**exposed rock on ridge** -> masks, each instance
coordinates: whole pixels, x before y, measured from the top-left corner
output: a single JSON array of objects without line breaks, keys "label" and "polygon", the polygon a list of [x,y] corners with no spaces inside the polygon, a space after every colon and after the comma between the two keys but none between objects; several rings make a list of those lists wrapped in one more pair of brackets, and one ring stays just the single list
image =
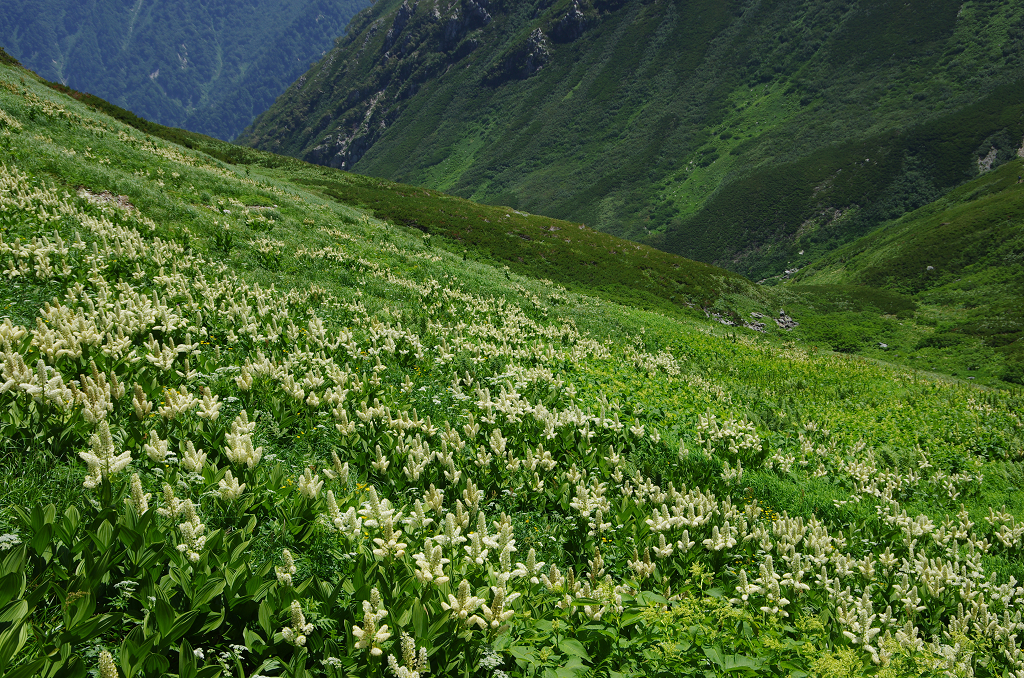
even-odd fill
[{"label": "exposed rock on ridge", "polygon": [[[524,39],[501,33],[509,28],[509,16],[516,8],[498,0],[407,0],[387,2],[380,0],[351,21],[349,32],[323,60],[289,88],[281,100],[300,101],[301,118],[292,117],[287,126],[300,137],[301,147],[284,147],[279,139],[263,139],[260,119],[239,138],[240,142],[300,156],[316,163],[343,169],[352,168],[401,114],[405,103],[425,85],[456,66],[467,65],[480,45],[496,46],[507,40],[507,45],[482,73],[480,83],[493,87],[537,75],[551,58],[552,43],[573,42],[595,25],[598,13],[590,7],[591,0],[578,0],[552,17],[541,2],[536,11],[533,28]],[[276,105],[263,118],[274,117]]]}]

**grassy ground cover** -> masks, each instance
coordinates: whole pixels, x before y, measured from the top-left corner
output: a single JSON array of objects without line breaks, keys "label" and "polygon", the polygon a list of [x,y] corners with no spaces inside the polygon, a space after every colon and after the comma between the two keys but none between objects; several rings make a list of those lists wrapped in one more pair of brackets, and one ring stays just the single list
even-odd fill
[{"label": "grassy ground cover", "polygon": [[[5,278],[0,298],[0,673],[9,676],[421,676],[426,674],[474,676],[949,675],[1007,676],[1024,669],[1016,639],[1021,632],[1024,448],[1020,397],[823,350],[803,349],[696,319],[630,307],[464,256],[461,247],[380,218],[290,178],[288,166],[238,165],[139,131],[3,65],[0,69],[0,264]],[[861,303],[905,307],[900,296],[875,293]]]},{"label": "grassy ground cover", "polygon": [[[994,383],[999,379],[1021,384],[1021,353],[1022,319],[1018,301],[1024,287],[1019,259],[1023,250],[1021,228],[1024,212],[1024,185],[1018,181],[1024,168],[1018,159],[961,186],[945,197],[923,207],[814,263],[794,275],[795,293],[804,285],[840,285],[835,290],[861,289],[861,294],[876,294],[879,289],[904,300],[901,307],[894,306],[862,316],[875,325],[874,329],[844,339],[852,351],[871,344],[888,343],[883,353],[909,363]],[[841,342],[833,331],[833,347]]]}]

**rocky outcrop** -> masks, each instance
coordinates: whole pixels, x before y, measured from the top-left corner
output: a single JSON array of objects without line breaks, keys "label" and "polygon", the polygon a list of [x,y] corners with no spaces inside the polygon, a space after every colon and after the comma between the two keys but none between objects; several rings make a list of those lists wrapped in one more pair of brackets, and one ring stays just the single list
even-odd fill
[{"label": "rocky outcrop", "polygon": [[991,147],[988,152],[988,153],[983,156],[977,158],[977,165],[979,174],[987,172],[992,169],[998,155],[998,149]]},{"label": "rocky outcrop", "polygon": [[550,36],[553,41],[557,43],[565,43],[572,42],[581,37],[588,27],[588,21],[578,2],[574,1],[567,11],[553,26],[550,32]]},{"label": "rocky outcrop", "polygon": [[523,42],[508,52],[497,64],[488,71],[485,81],[489,85],[494,86],[510,80],[525,79],[539,72],[547,62],[550,57],[549,43],[546,35],[538,28]]},{"label": "rocky outcrop", "polygon": [[492,18],[487,9],[488,5],[487,0],[464,0],[460,9],[456,7],[450,15],[442,18],[440,12],[435,11],[435,20],[442,21],[443,31],[441,38],[441,50],[448,52],[460,45],[461,40],[471,31],[491,24]]},{"label": "rocky outcrop", "polygon": [[800,324],[782,310],[780,310],[779,317],[775,319],[775,321],[779,328],[789,331],[795,328]]},{"label": "rocky outcrop", "polygon": [[492,24],[489,0],[463,0],[444,5],[438,2],[425,11],[417,3],[404,0],[399,8],[390,15],[381,16],[365,27],[361,47],[353,57],[358,60],[380,30],[388,29],[375,51],[379,56],[368,76],[345,94],[343,107],[321,118],[323,127],[316,132],[318,140],[305,156],[311,162],[347,170],[360,160],[401,113],[402,103],[416,94],[423,83],[469,55],[481,44],[482,38],[474,32]]},{"label": "rocky outcrop", "polygon": [[396,14],[391,27],[385,37],[382,51],[386,52],[390,51],[399,36],[405,28],[413,14],[413,10],[410,6],[407,0],[406,0],[399,9]]},{"label": "rocky outcrop", "polygon": [[340,169],[348,169],[366,153],[387,126],[387,121],[381,110],[385,97],[383,92],[379,92],[368,100],[362,121],[347,134],[340,130],[325,136],[320,144],[313,148],[309,155],[311,162]]}]

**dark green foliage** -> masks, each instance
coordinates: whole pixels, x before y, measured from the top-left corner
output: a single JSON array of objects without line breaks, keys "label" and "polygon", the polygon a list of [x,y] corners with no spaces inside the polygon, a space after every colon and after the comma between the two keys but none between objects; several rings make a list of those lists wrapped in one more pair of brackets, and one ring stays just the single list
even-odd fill
[{"label": "dark green foliage", "polygon": [[[1024,82],[1001,88],[976,105],[909,130],[821,150],[795,162],[758,171],[721,189],[698,213],[668,232],[662,244],[666,250],[731,267],[756,279],[775,272],[799,260],[798,250],[805,250],[805,260],[866,233],[881,223],[933,202],[947,190],[978,174],[977,148],[996,149],[995,162],[1013,157],[1024,131]],[[867,284],[878,285],[880,280],[864,279]],[[945,240],[943,235],[935,234],[937,243]]]},{"label": "dark green foliage", "polygon": [[[297,182],[317,189],[345,203],[372,210],[376,217],[420,230],[431,236],[442,236],[474,251],[474,257],[500,262],[521,274],[549,279],[567,287],[618,302],[678,314],[715,306],[723,295],[738,293],[753,299],[761,299],[761,293],[741,276],[589,229],[582,225],[523,213],[504,207],[482,205],[444,194],[319,167],[298,160],[220,141],[200,134],[152,123],[95,96],[76,92],[58,84],[48,83],[51,87],[148,134],[201,151],[225,163],[291,170]],[[225,253],[231,250],[230,234],[216,233],[216,249]],[[267,199],[244,195],[245,204],[261,204]]]},{"label": "dark green foliage", "polygon": [[[915,319],[928,330],[925,335],[906,336],[903,348],[916,350],[917,366],[956,371],[947,360],[958,363],[970,373],[992,364],[993,376],[1019,384],[1024,317],[1020,300],[1024,291],[1024,219],[1024,183],[1019,183],[1024,167],[1019,158],[957,188],[938,201],[926,205],[837,250],[797,273],[788,289],[814,299],[813,312],[827,314],[840,308],[820,302],[827,298],[826,289],[861,290],[877,298],[869,306],[900,320],[915,318],[917,308],[929,308],[927,315]],[[883,303],[878,290],[893,295],[897,303]],[[846,310],[862,311],[871,309],[849,303]],[[838,288],[815,283],[854,283]],[[810,320],[808,329],[814,328],[816,320]],[[824,318],[819,321],[827,324],[833,320]]]},{"label": "dark green foliage", "polygon": [[27,66],[47,78],[80,90],[92,92],[154,121],[187,128],[226,139],[233,138],[291,82],[328,48],[353,14],[365,5],[364,0],[259,0],[249,3],[184,1],[147,3],[107,3],[96,0],[39,0],[6,2],[0,21],[0,42]]},{"label": "dark green foliage", "polygon": [[20,62],[16,59],[8,54],[1,46],[0,48],[0,64],[11,66],[21,66]]},{"label": "dark green foliage", "polygon": [[623,303],[677,313],[688,308],[712,306],[722,294],[737,293],[759,297],[754,287],[740,276],[589,229],[582,225],[519,212],[510,208],[481,205],[440,193],[325,169],[314,178],[301,179],[301,183],[317,188],[344,203],[370,209],[376,217],[421,230],[428,236],[441,236],[473,251],[489,260],[505,264],[520,274],[549,279],[562,285]]},{"label": "dark green foliage", "polygon": [[761,3],[694,0],[489,3],[487,21],[470,19],[468,2],[434,14],[433,4],[424,1],[402,10],[402,0],[382,0],[356,18],[339,46],[291,88],[242,137],[244,143],[330,165],[572,221],[761,278],[807,262],[889,220],[928,203],[976,174],[978,156],[997,165],[1011,159],[1023,133],[1020,77],[1024,8],[1006,3],[964,6],[952,0],[910,3],[782,0]]},{"label": "dark green foliage", "polygon": [[897,315],[904,312],[913,312],[918,306],[911,298],[890,291],[855,285],[794,285],[788,288],[795,292],[805,293],[814,297],[819,309],[825,312],[854,311],[873,311],[884,314]]}]

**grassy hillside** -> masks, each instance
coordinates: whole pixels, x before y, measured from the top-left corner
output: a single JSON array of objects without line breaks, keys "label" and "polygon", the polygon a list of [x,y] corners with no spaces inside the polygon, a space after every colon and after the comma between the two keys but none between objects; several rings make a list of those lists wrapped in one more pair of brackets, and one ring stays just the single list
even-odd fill
[{"label": "grassy hillside", "polygon": [[321,163],[568,220],[761,278],[823,253],[937,197],[977,173],[977,159],[993,151],[996,166],[1013,155],[1024,137],[1020,88],[1024,10],[1012,3],[837,1],[706,2],[702,0],[640,1],[414,3],[386,0],[359,14],[338,46],[298,81],[241,137],[245,143]]},{"label": "grassy hillside", "polygon": [[173,2],[105,2],[98,0],[8,0],[0,17],[0,45],[27,66],[48,79],[79,90],[90,92],[153,120],[231,140],[332,45],[335,37],[343,32],[350,18],[369,3],[359,0],[302,0],[237,2],[177,0]]},{"label": "grassy hillside", "polygon": [[[50,85],[146,133],[209,154],[219,160],[250,169],[284,169],[293,180],[312,191],[365,209],[387,221],[421,230],[425,243],[436,243],[469,259],[499,264],[520,275],[548,279],[571,290],[675,316],[704,317],[713,314],[736,324],[756,322],[755,312],[769,317],[765,332],[804,343],[813,349],[833,350],[929,370],[993,386],[1019,382],[1019,364],[1013,349],[994,349],[981,339],[933,342],[929,337],[937,326],[950,326],[962,313],[947,305],[928,305],[916,316],[919,304],[901,291],[887,291],[863,285],[789,286],[783,290],[755,286],[739,276],[591,230],[581,225],[527,214],[509,208],[483,205],[437,192],[317,167],[294,159],[232,145],[194,133],[149,122],[93,96]],[[793,330],[780,330],[770,319],[783,306],[800,324]],[[999,308],[1013,308],[1022,291],[1009,288],[998,290]],[[983,318],[989,304],[977,313]]]},{"label": "grassy hillside", "polygon": [[1000,373],[1002,377],[1021,384],[1024,367],[1024,319],[1019,304],[1024,288],[1024,275],[1019,261],[1024,249],[1024,185],[1020,181],[1024,166],[1019,159],[960,187],[944,197],[827,256],[794,276],[794,284],[833,284],[867,286],[901,294],[920,308],[919,320],[929,321],[924,335],[901,347],[904,359],[934,365],[934,350],[947,348],[960,367],[960,374],[978,369],[982,364],[1006,362]]},{"label": "grassy hillside", "polygon": [[364,209],[387,221],[421,230],[428,245],[436,236],[467,257],[501,263],[520,274],[543,278],[611,300],[675,314],[706,315],[703,310],[738,318],[738,311],[748,307],[762,311],[770,300],[759,288],[737,274],[587,229],[582,225],[528,214],[505,207],[483,205],[435,191],[329,170],[287,157],[229,144],[200,134],[156,124],[90,94],[80,93],[56,83],[45,83],[53,89],[66,94],[142,132],[210,155],[221,161],[242,166],[284,170],[296,183]]},{"label": "grassy hillside", "polygon": [[[0,429],[0,672],[6,676],[332,676],[617,676],[756,675],[1003,676],[1024,670],[1017,644],[1021,620],[1024,448],[1020,393],[991,391],[849,356],[789,347],[767,336],[737,334],[717,324],[620,305],[464,256],[461,244],[370,215],[351,200],[326,195],[367,181],[240,148],[258,162],[239,165],[139,130],[5,65],[0,67]],[[179,132],[194,145],[219,143]]]}]

